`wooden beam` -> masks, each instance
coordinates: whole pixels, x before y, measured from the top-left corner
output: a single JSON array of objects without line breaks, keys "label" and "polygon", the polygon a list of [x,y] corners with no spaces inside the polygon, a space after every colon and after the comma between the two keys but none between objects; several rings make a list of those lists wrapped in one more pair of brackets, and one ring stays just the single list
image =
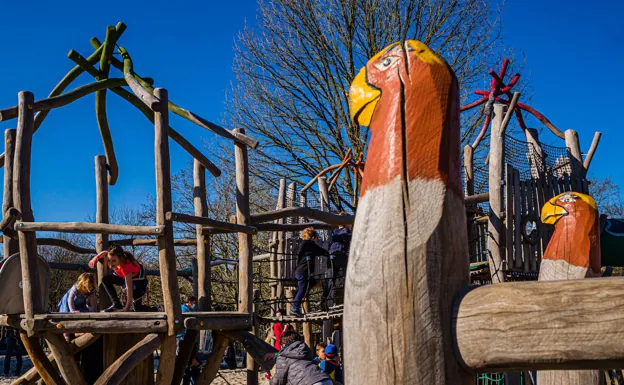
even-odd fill
[{"label": "wooden beam", "polygon": [[[239,287],[238,312],[253,314],[253,275],[252,252],[252,237],[249,233],[239,232],[238,236],[239,244]],[[235,151],[236,185],[237,189],[236,198],[236,207],[237,223],[241,225],[246,226],[251,223],[250,219],[249,196],[250,192],[249,179],[249,163],[247,151],[247,147],[239,143],[235,143]],[[247,353],[247,385],[257,385],[258,381],[258,374],[254,367],[253,358]],[[235,129],[238,133],[245,134],[245,129]]]},{"label": "wooden beam", "polygon": [[21,233],[25,234],[31,232],[43,231],[68,233],[107,234],[140,235],[161,235],[165,230],[165,225],[149,226],[139,226],[119,225],[99,223],[75,222],[34,222],[28,221],[23,215],[25,221],[15,223],[15,229]]},{"label": "wooden beam", "polygon": [[82,385],[86,384],[85,380],[75,359],[73,354],[71,354],[68,344],[61,335],[50,333],[46,333],[45,338],[53,354],[58,365],[59,370],[63,378],[67,384],[75,385]]},{"label": "wooden beam", "polygon": [[[16,130],[14,129],[7,129],[5,132],[5,159],[4,182],[2,212],[4,216],[6,220],[6,213],[14,206],[13,195],[13,168],[15,148]],[[18,234],[12,235],[3,234],[4,245],[3,246],[5,258],[19,252]]]},{"label": "wooden beam", "polygon": [[20,333],[21,340],[34,366],[41,377],[45,382],[46,385],[65,385],[65,383],[57,371],[55,367],[51,364],[42,348],[38,337],[29,337],[24,333]]},{"label": "wooden beam", "polygon": [[230,340],[223,333],[216,333],[212,350],[200,375],[195,384],[198,385],[210,385],[216,376],[220,367],[220,365],[223,360],[223,356]]},{"label": "wooden beam", "polygon": [[[24,221],[34,221],[31,203],[30,181],[31,173],[31,155],[32,139],[34,126],[32,105],[35,99],[32,93],[23,91],[18,94],[19,115],[16,135],[15,156],[13,170],[13,199],[15,207],[21,214]],[[38,258],[36,238],[35,234],[20,232],[18,236],[21,266],[23,299],[24,303],[24,311],[27,319],[30,323],[35,314],[44,312],[44,290],[40,286],[38,270]],[[28,327],[27,332],[29,337],[33,337],[32,330]]]},{"label": "wooden beam", "polygon": [[[502,104],[495,104],[491,130],[490,141],[489,184],[489,196],[490,214],[488,220],[488,230],[490,234],[488,238],[489,261],[492,283],[501,283],[505,281],[505,277],[503,263],[505,253],[504,236],[505,230],[503,222],[504,192],[502,188],[504,177],[505,147],[504,149],[505,131],[504,123],[506,112],[506,107]],[[509,110],[507,114],[512,113],[514,110]]]},{"label": "wooden beam", "polygon": [[165,311],[167,315],[168,325],[168,336],[164,339],[161,351],[161,357],[157,377],[157,385],[171,384],[174,369],[176,350],[176,335],[182,330],[181,306],[178,282],[176,274],[176,258],[173,243],[173,223],[166,220],[166,213],[172,211],[172,201],[170,163],[168,136],[169,119],[167,107],[168,95],[166,89],[158,88],[153,91],[155,96],[162,104],[158,105],[154,113],[155,127],[155,158],[156,180],[156,225],[165,226],[165,231],[158,239],[158,252]]},{"label": "wooden beam", "polygon": [[325,222],[306,222],[302,223],[289,224],[269,223],[262,223],[254,224],[253,227],[260,231],[287,231],[292,232],[301,231],[308,227],[313,227],[316,229],[334,229],[338,227],[338,225],[323,223]]},{"label": "wooden beam", "polygon": [[[101,336],[88,333],[74,339],[68,343],[68,349],[70,354],[75,355],[96,341]],[[30,385],[35,383],[40,377],[36,367],[33,367],[18,378],[12,382],[13,385]],[[47,357],[55,371],[56,371],[58,363],[51,352]]]},{"label": "wooden beam", "polygon": [[157,334],[153,333],[148,335],[131,349],[117,359],[112,365],[108,367],[95,383],[95,385],[119,385],[134,368],[153,353],[160,344],[161,342],[161,337]]},{"label": "wooden beam", "polygon": [[[621,337],[624,333],[624,315],[620,310],[624,304],[624,279],[620,277],[581,280],[534,282],[511,282],[498,285],[485,285],[469,291],[456,300],[453,321],[457,343],[457,351],[462,362],[473,371],[480,372],[547,369],[552,370],[579,369],[605,369],[624,366],[624,348]],[[492,338],[504,342],[492,350]]]},{"label": "wooden beam", "polygon": [[267,222],[282,218],[297,217],[303,217],[322,221],[328,224],[341,225],[353,224],[354,220],[354,216],[348,215],[343,216],[329,213],[319,210],[307,207],[288,207],[286,208],[260,213],[251,214],[251,223],[256,224]]},{"label": "wooden beam", "polygon": [[251,318],[249,313],[244,313],[228,314],[228,312],[194,312],[184,316],[184,324],[185,328],[195,330],[243,330],[251,328]]},{"label": "wooden beam", "polygon": [[132,58],[124,47],[119,47],[118,49],[122,56],[124,65],[123,70],[124,77],[129,87],[140,99],[146,105],[155,112],[161,111],[161,103],[166,106],[166,103],[162,102],[158,96],[156,96],[157,90],[150,91],[144,88],[137,80],[134,75]]},{"label": "wooden beam", "polygon": [[[182,383],[183,377],[187,367],[192,357],[199,334],[199,330],[187,329],[182,340],[178,342],[178,352],[176,358],[173,377],[171,384],[178,384]],[[188,320],[189,319],[185,319],[185,325]]]},{"label": "wooden beam", "polygon": [[485,192],[487,193],[483,193],[474,195],[470,195],[466,196],[464,202],[466,206],[471,205],[475,205],[479,203],[489,202],[489,196],[490,198],[489,192]]},{"label": "wooden beam", "polygon": [[590,148],[585,157],[583,164],[584,167],[586,172],[588,171],[589,167],[594,156],[601,138],[602,133],[600,132],[596,132],[593,138]]},{"label": "wooden beam", "polygon": [[205,217],[189,215],[180,213],[168,212],[166,215],[166,220],[171,221],[201,225],[211,230],[222,230],[234,232],[241,232],[247,234],[253,234],[257,233],[257,229],[253,227],[237,224],[233,224],[228,222],[224,222]]},{"label": "wooden beam", "polygon": [[[71,319],[54,321],[55,320],[42,320],[38,319],[34,321],[33,330],[39,332],[64,333],[85,333],[108,334],[145,333],[162,333],[167,331],[167,324],[166,320],[160,319],[131,319],[120,321],[116,319],[79,319],[75,320]],[[25,330],[26,320],[21,320],[20,326]]]},{"label": "wooden beam", "polygon": [[[277,248],[275,258],[277,278],[282,278],[284,274],[284,263],[283,263],[285,251],[286,234],[285,230],[280,230],[277,234]],[[286,180],[281,177],[280,182],[278,195],[277,210],[283,210],[286,206]],[[277,285],[276,296],[277,299],[281,299],[284,293],[283,286],[284,286],[283,281],[279,280]],[[283,217],[276,220],[276,224],[283,225],[286,223]]]}]

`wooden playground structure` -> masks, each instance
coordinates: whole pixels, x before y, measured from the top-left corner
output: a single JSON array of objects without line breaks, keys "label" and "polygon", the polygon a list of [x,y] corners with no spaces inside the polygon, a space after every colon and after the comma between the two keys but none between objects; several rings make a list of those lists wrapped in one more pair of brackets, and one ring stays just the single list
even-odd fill
[{"label": "wooden playground structure", "polygon": [[[624,366],[624,321],[618,305],[624,305],[622,278],[545,282],[507,282],[536,280],[554,229],[541,223],[542,207],[565,192],[592,193],[586,174],[601,137],[598,132],[584,158],[574,130],[560,131],[538,111],[519,102],[520,94],[510,92],[520,77],[516,74],[508,84],[503,83],[508,60],[499,73],[492,71],[492,89],[476,92],[483,97],[461,111],[486,103],[486,121],[474,144],[464,147],[462,184],[459,150],[459,112],[457,80],[446,63],[422,43],[411,41],[393,45],[372,58],[353,83],[362,99],[352,100],[352,117],[362,125],[370,125],[373,133],[365,167],[364,155],[347,153],[341,162],[324,170],[302,188],[281,179],[275,210],[251,214],[248,151],[259,144],[241,129],[227,130],[171,102],[166,89],[153,87],[154,80],[137,75],[129,51],[120,46],[121,61],[112,55],[126,26],[108,27],[104,43],[92,38],[95,51],[86,58],[72,50],[68,55],[76,64],[45,99],[36,100],[31,92],[19,92],[17,106],[0,110],[0,121],[17,120],[17,129],[5,131],[3,212],[2,229],[5,260],[0,270],[0,325],[17,329],[35,367],[14,384],[34,384],[40,377],[47,385],[88,384],[73,355],[101,340],[103,367],[94,384],[179,384],[200,332],[214,330],[213,349],[196,384],[210,384],[217,374],[228,340],[237,340],[247,349],[247,384],[258,384],[258,369],[271,370],[262,355],[276,350],[257,337],[260,322],[271,322],[279,303],[292,303],[297,232],[311,226],[323,230],[356,222],[343,304],[301,317],[284,317],[285,322],[301,323],[306,343],[312,343],[312,323],[320,324],[324,341],[331,337],[334,320],[340,324],[347,384],[410,384],[473,385],[478,373],[507,372],[506,385],[519,384],[518,372],[558,370],[551,378],[540,380],[540,385],[555,385],[563,373],[592,381],[568,383],[598,385],[598,370]],[[121,240],[114,244],[157,247],[164,302],[164,312],[96,313],[64,314],[47,312],[47,284],[50,268],[79,269],[75,264],[53,265],[38,257],[37,246],[51,245],[86,254],[108,249],[110,233],[150,238]],[[106,154],[94,157],[97,198],[96,222],[36,222],[32,212],[30,187],[32,139],[49,112],[95,92],[97,120]],[[154,125],[154,143],[157,210],[153,227],[109,224],[109,186],[115,185],[120,175],[106,113],[106,96],[112,91],[140,110]],[[207,217],[205,172],[220,176],[219,168],[169,125],[170,111],[234,143],[236,190],[236,219],[226,222]],[[169,137],[194,157],[194,213],[173,213],[172,202]],[[222,263],[238,264],[238,295],[237,312],[212,311],[210,267]],[[257,315],[258,290],[254,289],[254,263],[269,262],[271,318]],[[210,236],[228,233],[238,234],[238,260],[211,260]],[[182,314],[178,278],[191,274],[196,278],[198,310]],[[565,147],[541,144],[536,131],[525,126],[521,110],[533,114],[555,135],[565,140]],[[40,231],[96,234],[96,247],[85,249],[60,239],[36,237]],[[192,273],[176,270],[175,247],[195,245],[197,266]],[[341,172],[353,172],[355,197],[340,197],[332,190]],[[196,239],[173,239],[173,222],[196,224]],[[488,164],[475,166],[474,155],[490,127]],[[253,236],[260,232],[271,232],[270,249],[254,256]],[[513,114],[519,121],[526,143],[505,134]],[[96,82],[64,91],[83,72],[95,77]],[[358,215],[332,214],[332,203],[343,202]],[[315,275],[323,275],[329,263],[321,259],[316,264]],[[401,91],[381,81],[402,78]],[[432,119],[411,130],[419,113]],[[159,366],[154,377],[153,351],[160,350]],[[85,333],[69,343],[61,336],[66,333]],[[98,285],[107,272],[101,262],[97,268]],[[43,336],[52,353],[47,357],[38,340]],[[397,75],[384,78],[379,73],[395,67]],[[187,334],[178,349],[175,337],[185,329]],[[438,144],[423,150],[412,146],[424,142]],[[105,295],[100,295],[100,310],[108,306]],[[111,78],[113,68],[123,72],[123,77]],[[409,57],[405,70],[394,64]],[[496,283],[475,288],[468,285],[472,283]],[[409,83],[403,71],[413,71]],[[569,369],[588,369],[580,375]],[[318,197],[311,197],[315,183]],[[400,146],[389,145],[392,137]],[[374,92],[383,88],[385,97]]]}]

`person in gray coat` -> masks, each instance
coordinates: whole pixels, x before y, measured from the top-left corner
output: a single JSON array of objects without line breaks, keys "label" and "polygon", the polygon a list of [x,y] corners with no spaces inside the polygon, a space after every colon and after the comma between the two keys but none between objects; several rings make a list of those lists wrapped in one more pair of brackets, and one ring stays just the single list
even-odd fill
[{"label": "person in gray coat", "polygon": [[300,335],[294,331],[286,331],[282,337],[281,342],[282,348],[277,355],[275,374],[270,381],[270,385],[334,385],[329,376],[324,372],[312,361],[314,356],[310,349],[301,339]]}]

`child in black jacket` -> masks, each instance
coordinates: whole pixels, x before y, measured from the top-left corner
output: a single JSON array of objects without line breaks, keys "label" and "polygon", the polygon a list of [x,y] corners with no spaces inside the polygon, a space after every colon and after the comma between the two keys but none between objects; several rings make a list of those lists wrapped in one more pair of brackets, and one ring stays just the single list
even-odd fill
[{"label": "child in black jacket", "polygon": [[328,255],[328,251],[319,246],[315,243],[318,237],[318,235],[312,226],[303,230],[301,237],[303,241],[300,246],[298,253],[298,260],[295,272],[295,277],[298,282],[298,289],[291,310],[291,314],[298,316],[302,316],[300,308],[302,300],[308,295],[310,290],[316,282],[310,275],[314,268],[314,262],[316,256]]}]

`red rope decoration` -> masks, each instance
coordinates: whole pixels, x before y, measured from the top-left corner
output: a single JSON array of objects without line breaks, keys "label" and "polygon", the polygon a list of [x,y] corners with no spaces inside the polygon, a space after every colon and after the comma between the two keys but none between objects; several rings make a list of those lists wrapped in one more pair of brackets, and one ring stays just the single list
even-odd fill
[{"label": "red rope decoration", "polygon": [[[481,98],[466,105],[460,107],[461,112],[469,110],[485,103],[485,120],[483,125],[472,146],[475,149],[484,136],[491,122],[494,102],[502,103],[508,106],[513,95],[511,91],[518,82],[521,74],[517,73],[505,84],[504,79],[511,59],[505,58],[498,73],[491,69],[489,73],[492,78],[489,90],[475,90],[474,93],[481,96]],[[522,115],[522,110],[526,111],[534,116],[546,126],[557,136],[561,138],[565,138],[564,134],[551,122],[542,114],[533,108],[525,104],[518,102],[514,110],[515,116],[522,131],[527,128]],[[508,97],[506,99],[500,96]]]}]

